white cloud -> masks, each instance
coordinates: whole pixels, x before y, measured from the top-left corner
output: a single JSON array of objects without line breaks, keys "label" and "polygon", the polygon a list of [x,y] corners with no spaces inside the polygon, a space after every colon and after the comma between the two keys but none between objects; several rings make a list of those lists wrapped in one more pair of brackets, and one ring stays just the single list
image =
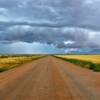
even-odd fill
[{"label": "white cloud", "polygon": [[64,43],[65,45],[74,44],[75,42],[76,41],[66,40],[68,41],[64,41]]},{"label": "white cloud", "polygon": [[100,1],[98,0],[84,0],[85,4],[89,4],[89,5]]},{"label": "white cloud", "polygon": [[65,53],[67,53],[77,52],[79,50],[76,48],[69,48],[71,49],[67,49],[66,48]]},{"label": "white cloud", "polygon": [[3,15],[1,14],[6,15],[8,14],[8,9],[4,8],[0,8],[0,15]]}]

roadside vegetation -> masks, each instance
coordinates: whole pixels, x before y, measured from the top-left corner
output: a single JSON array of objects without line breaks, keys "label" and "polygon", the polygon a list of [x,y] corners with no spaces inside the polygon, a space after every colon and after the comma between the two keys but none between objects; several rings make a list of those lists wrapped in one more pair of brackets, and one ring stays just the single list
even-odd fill
[{"label": "roadside vegetation", "polygon": [[80,55],[82,54],[78,55],[77,54],[75,55],[57,55],[57,56],[65,58],[68,58],[81,60],[90,61],[94,63],[100,63],[100,55]]},{"label": "roadside vegetation", "polygon": [[0,72],[2,72],[13,68],[16,67],[21,64],[34,60],[38,59],[44,56],[42,55],[0,55]]},{"label": "roadside vegetation", "polygon": [[58,57],[64,60],[75,64],[81,66],[85,68],[92,69],[92,70],[100,72],[100,55],[56,55],[56,57]]}]

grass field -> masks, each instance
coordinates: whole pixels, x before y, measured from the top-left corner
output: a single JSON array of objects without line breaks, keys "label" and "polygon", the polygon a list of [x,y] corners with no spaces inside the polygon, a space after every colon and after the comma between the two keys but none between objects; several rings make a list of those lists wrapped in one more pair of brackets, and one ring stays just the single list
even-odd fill
[{"label": "grass field", "polygon": [[56,56],[61,58],[72,63],[79,65],[83,67],[91,69],[95,71],[100,71],[100,55],[56,55]]},{"label": "grass field", "polygon": [[100,55],[58,55],[59,57],[68,58],[76,59],[81,60],[90,61],[94,63],[100,63]]},{"label": "grass field", "polygon": [[2,72],[8,70],[17,66],[24,63],[37,59],[43,56],[44,55],[0,55],[0,72]]}]

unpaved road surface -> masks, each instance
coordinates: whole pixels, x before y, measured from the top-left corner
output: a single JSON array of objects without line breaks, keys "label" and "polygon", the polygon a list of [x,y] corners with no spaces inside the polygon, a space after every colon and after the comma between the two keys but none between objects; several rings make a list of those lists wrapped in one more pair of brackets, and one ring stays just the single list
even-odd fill
[{"label": "unpaved road surface", "polygon": [[60,59],[49,56],[48,56],[32,62],[30,63],[25,64],[21,66],[10,70],[2,73],[0,73],[0,100],[100,100],[100,73],[98,72],[94,72],[90,70],[86,69],[64,61]]}]

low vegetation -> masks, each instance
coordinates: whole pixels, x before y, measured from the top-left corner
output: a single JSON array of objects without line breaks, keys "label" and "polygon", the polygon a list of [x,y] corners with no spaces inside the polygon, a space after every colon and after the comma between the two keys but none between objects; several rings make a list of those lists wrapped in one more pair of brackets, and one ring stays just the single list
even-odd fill
[{"label": "low vegetation", "polygon": [[56,57],[58,57],[64,60],[78,65],[83,67],[91,69],[95,71],[99,71],[100,73],[100,55],[56,55]]},{"label": "low vegetation", "polygon": [[44,55],[0,55],[0,72],[2,72],[8,70],[17,66],[24,63],[37,59],[43,56]]},{"label": "low vegetation", "polygon": [[63,58],[68,58],[81,60],[89,61],[95,63],[100,63],[100,55],[56,55]]}]

